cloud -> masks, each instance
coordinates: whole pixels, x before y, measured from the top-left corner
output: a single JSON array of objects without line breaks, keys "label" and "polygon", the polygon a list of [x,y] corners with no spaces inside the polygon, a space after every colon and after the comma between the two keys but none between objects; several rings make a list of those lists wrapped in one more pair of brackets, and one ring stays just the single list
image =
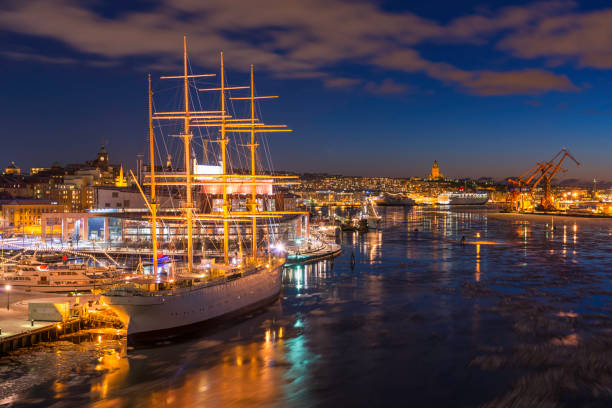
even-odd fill
[{"label": "cloud", "polygon": [[551,65],[557,65],[570,61],[576,61],[579,66],[606,69],[612,68],[612,9],[581,13],[570,13],[559,16],[551,16],[540,20],[535,24],[508,35],[499,43],[498,47],[518,57],[525,58],[535,58],[542,57],[547,58]]},{"label": "cloud", "polygon": [[575,7],[576,3],[573,1],[543,1],[521,6],[511,6],[502,8],[495,13],[490,12],[475,14],[457,18],[452,21],[445,30],[445,35],[452,38],[461,39],[468,39],[475,40],[489,34],[505,31],[519,29],[527,26],[532,23],[548,16],[568,11]]},{"label": "cloud", "polygon": [[460,69],[449,64],[440,62],[432,62],[424,59],[413,50],[401,50],[384,58],[378,57],[371,62],[380,66],[408,72],[423,72],[429,76],[447,83],[455,84],[471,93],[482,96],[523,94],[536,95],[551,91],[575,91],[579,89],[564,75],[558,75],[551,72],[539,69],[530,69],[506,71],[501,72],[484,70],[469,71]]},{"label": "cloud", "polygon": [[475,73],[467,80],[460,82],[460,85],[473,93],[484,96],[495,95],[530,94],[535,95],[551,91],[575,91],[579,89],[564,75],[557,75],[547,71],[536,69],[527,69],[515,71],[501,72],[484,71]]},{"label": "cloud", "polygon": [[349,88],[354,86],[362,82],[362,80],[353,78],[345,78],[341,77],[339,78],[328,78],[324,80],[325,86],[331,88]]},{"label": "cloud", "polygon": [[408,85],[398,83],[391,79],[387,78],[380,83],[369,82],[365,85],[365,89],[370,92],[376,94],[384,95],[385,94],[391,94],[406,93],[409,89]]},{"label": "cloud", "polygon": [[[561,51],[547,51],[536,41],[530,46],[526,38],[533,32],[550,32],[541,23],[571,10],[575,3],[566,1],[541,2],[477,13],[457,18],[444,25],[408,12],[391,13],[365,1],[325,0],[159,0],[144,11],[120,11],[112,18],[105,17],[87,6],[91,3],[72,0],[8,0],[0,16],[0,29],[35,36],[53,39],[96,60],[88,64],[100,66],[138,56],[150,60],[148,68],[178,68],[182,36],[187,33],[191,60],[196,64],[216,70],[219,50],[225,50],[226,63],[236,69],[246,71],[250,64],[284,78],[320,78],[326,86],[334,88],[357,85],[360,81],[335,74],[343,64],[358,64],[424,74],[478,95],[537,94],[553,90],[568,91],[577,89],[567,77],[540,69],[517,71],[465,70],[443,61],[436,62],[425,59],[414,48],[426,42],[483,42],[489,36],[500,32],[509,33],[499,46],[522,58],[543,55],[561,57]],[[584,64],[612,65],[612,60],[602,47],[599,52],[592,52],[579,57]],[[403,88],[401,84],[383,83],[366,85],[372,92],[388,92]],[[581,23],[585,31],[590,21],[604,30],[600,15],[593,15]],[[15,58],[20,56],[5,53],[4,57]]]},{"label": "cloud", "polygon": [[31,61],[43,63],[54,64],[72,64],[78,61],[72,58],[48,56],[37,54],[28,53],[15,51],[0,51],[0,55],[1,55],[7,58],[19,61]]}]

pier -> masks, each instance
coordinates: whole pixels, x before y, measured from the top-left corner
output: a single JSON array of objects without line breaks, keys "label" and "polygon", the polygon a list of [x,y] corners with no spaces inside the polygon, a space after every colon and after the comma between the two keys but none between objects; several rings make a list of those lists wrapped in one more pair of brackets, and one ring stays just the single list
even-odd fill
[{"label": "pier", "polygon": [[[60,340],[66,335],[75,333],[85,329],[108,327],[120,328],[122,325],[118,318],[112,314],[104,305],[97,305],[93,295],[88,295],[73,298],[64,296],[60,297],[46,297],[24,300],[11,304],[9,309],[3,309],[0,313],[0,355],[4,355],[21,348],[32,346],[42,342],[48,342]],[[30,304],[59,305],[66,305],[65,311],[58,308],[58,320],[34,320]]]}]

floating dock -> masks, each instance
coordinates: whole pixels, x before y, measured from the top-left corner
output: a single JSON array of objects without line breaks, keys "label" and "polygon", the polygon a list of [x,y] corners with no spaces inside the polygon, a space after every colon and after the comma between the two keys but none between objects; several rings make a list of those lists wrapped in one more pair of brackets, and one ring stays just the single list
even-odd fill
[{"label": "floating dock", "polygon": [[335,257],[340,255],[342,251],[341,245],[330,242],[325,242],[324,244],[315,248],[308,250],[308,249],[300,251],[288,251],[287,256],[286,266],[290,266],[300,264],[313,262],[321,260]]}]

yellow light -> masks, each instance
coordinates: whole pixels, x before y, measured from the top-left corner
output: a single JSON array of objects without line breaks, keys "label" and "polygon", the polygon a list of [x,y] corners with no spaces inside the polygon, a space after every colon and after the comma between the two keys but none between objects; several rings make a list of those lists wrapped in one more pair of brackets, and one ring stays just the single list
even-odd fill
[{"label": "yellow light", "polygon": [[479,238],[480,238],[480,233],[478,233],[480,232],[476,233],[476,237]]},{"label": "yellow light", "polygon": [[5,285],[5,290],[10,291],[12,287],[10,284],[6,284],[8,285]]},{"label": "yellow light", "polygon": [[62,326],[61,324],[57,324],[56,326],[58,330],[61,330]]}]

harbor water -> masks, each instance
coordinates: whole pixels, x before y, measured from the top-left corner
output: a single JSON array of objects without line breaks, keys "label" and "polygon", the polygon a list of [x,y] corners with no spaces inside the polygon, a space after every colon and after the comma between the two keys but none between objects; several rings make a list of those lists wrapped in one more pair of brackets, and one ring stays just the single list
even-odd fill
[{"label": "harbor water", "polygon": [[341,407],[402,406],[610,406],[612,397],[612,220],[504,215],[487,208],[388,207],[379,209],[384,222],[382,230],[363,233],[344,232],[343,253],[337,259],[287,268],[284,273],[281,299],[267,308],[191,338],[140,348],[128,347],[124,339],[102,333],[79,341],[44,344],[0,358],[0,406],[23,407],[30,406],[159,407],[182,406],[240,407]]}]

